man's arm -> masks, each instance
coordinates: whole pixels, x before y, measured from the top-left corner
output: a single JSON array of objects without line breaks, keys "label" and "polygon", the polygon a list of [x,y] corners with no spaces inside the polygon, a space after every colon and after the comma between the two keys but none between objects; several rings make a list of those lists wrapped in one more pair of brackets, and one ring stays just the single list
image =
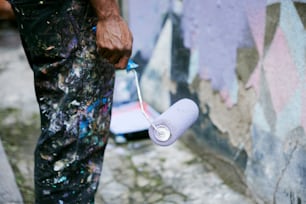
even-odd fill
[{"label": "man's arm", "polygon": [[132,34],[127,24],[120,15],[120,11],[116,0],[90,0],[91,3],[96,12],[98,19],[96,33],[96,38],[98,50],[99,54],[103,57],[109,60],[110,63],[114,64],[116,68],[124,69],[127,64],[132,52],[132,47],[133,39]]},{"label": "man's arm", "polygon": [[117,0],[91,0],[91,3],[93,6],[99,19],[105,19],[112,16],[120,16],[120,13],[118,5],[116,1]]}]

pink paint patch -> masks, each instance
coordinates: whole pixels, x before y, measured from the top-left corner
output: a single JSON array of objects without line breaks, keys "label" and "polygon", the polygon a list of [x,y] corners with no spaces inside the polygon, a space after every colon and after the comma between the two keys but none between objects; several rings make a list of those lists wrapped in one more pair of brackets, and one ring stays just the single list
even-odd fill
[{"label": "pink paint patch", "polygon": [[230,96],[229,92],[226,90],[221,90],[220,94],[222,99],[222,101],[224,101],[226,106],[229,108],[233,107],[234,104],[233,103]]},{"label": "pink paint patch", "polygon": [[208,73],[208,68],[205,66],[201,66],[200,70],[199,71],[200,78],[206,80],[210,80],[211,78]]},{"label": "pink paint patch", "polygon": [[289,48],[285,38],[284,34],[279,27],[276,32],[270,48],[264,60],[264,69],[268,83],[272,99],[272,102],[276,111],[276,112],[280,112],[290,99],[298,85],[299,81],[299,77],[298,76],[296,67],[290,54]]},{"label": "pink paint patch", "polygon": [[252,35],[254,39],[260,59],[247,84],[246,83],[246,88],[251,88],[252,86],[255,90],[258,96],[259,96],[260,92],[260,72],[263,54],[264,44],[265,29],[266,13],[266,1],[260,1],[255,3],[249,2],[246,3],[247,18],[248,20]]},{"label": "pink paint patch", "polygon": [[257,3],[256,5],[260,8],[254,8],[254,6],[247,8],[247,17],[251,31],[252,34],[258,51],[259,52],[259,56],[262,56],[263,52],[264,45],[265,27],[266,7],[266,3],[265,1],[261,1],[264,3],[259,4],[261,3],[255,2]]},{"label": "pink paint patch", "polygon": [[[258,64],[253,72],[250,77],[247,84],[246,83],[246,87],[247,89],[253,87],[255,90],[258,96],[259,96],[260,92],[260,68],[259,64]],[[261,64],[260,60],[259,63]]]}]

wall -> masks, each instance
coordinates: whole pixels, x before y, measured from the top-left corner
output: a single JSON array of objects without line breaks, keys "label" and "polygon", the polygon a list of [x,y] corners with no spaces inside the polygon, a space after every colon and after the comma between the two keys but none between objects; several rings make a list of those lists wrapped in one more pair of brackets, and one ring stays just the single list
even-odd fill
[{"label": "wall", "polygon": [[164,111],[177,100],[184,97],[192,98],[199,104],[201,111],[199,119],[189,132],[189,138],[185,140],[212,155],[235,166],[241,174],[242,180],[259,203],[306,203],[306,161],[305,154],[306,100],[305,79],[306,35],[305,31],[306,19],[306,1],[247,0],[243,1],[235,0],[230,1],[220,0],[171,0],[128,0],[128,15],[129,23],[134,34],[134,59],[142,65],[141,82],[145,100],[160,111]]}]

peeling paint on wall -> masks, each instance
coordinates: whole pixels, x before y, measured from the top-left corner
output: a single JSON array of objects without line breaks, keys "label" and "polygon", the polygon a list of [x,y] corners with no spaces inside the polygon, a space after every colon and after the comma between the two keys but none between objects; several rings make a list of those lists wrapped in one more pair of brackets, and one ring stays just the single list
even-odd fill
[{"label": "peeling paint on wall", "polygon": [[164,15],[166,14],[170,7],[170,0],[144,0],[146,1],[138,0],[129,0],[129,13],[128,17],[129,21],[129,25],[133,33],[134,38],[133,53],[141,52],[142,56],[146,59],[150,58],[153,51],[158,38],[159,34],[162,28],[162,23],[164,19]]},{"label": "peeling paint on wall", "polygon": [[[306,176],[305,171],[306,161],[304,157],[306,149],[305,143],[306,113],[306,28],[306,0],[295,1],[289,0],[228,1],[190,0],[181,1],[177,0],[167,1],[161,0],[147,1],[151,7],[147,6],[138,11],[144,4],[142,0],[132,0],[130,8],[139,3],[133,11],[131,24],[136,33],[136,48],[141,57],[148,61],[143,73],[142,84],[148,94],[146,98],[150,102],[164,110],[174,102],[183,97],[195,99],[201,108],[200,119],[193,129],[199,140],[215,150],[216,154],[232,159],[236,165],[244,171],[248,186],[259,201],[265,201],[269,203],[306,203]],[[159,49],[158,41],[163,35],[164,22],[169,18],[169,12],[172,16],[172,29],[170,49]],[[182,13],[172,12],[174,4],[182,6]],[[169,57],[167,66],[162,67],[161,59]],[[153,93],[162,93],[159,99],[152,99]],[[242,152],[239,162],[235,163],[237,153]],[[166,7],[158,11],[154,9],[162,4]],[[140,15],[145,14],[151,17],[139,19]],[[153,59],[158,59],[155,64],[151,63]]]},{"label": "peeling paint on wall", "polygon": [[[256,104],[253,116],[252,131],[251,133],[253,145],[246,172],[248,180],[249,186],[258,197],[269,203],[304,203],[306,199],[304,182],[305,176],[301,176],[298,172],[306,166],[305,159],[298,155],[305,154],[305,144],[304,146],[305,135],[304,131],[305,127],[303,112],[303,105],[305,102],[305,52],[306,48],[304,23],[306,18],[299,14],[298,9],[306,5],[287,0],[280,1],[282,2],[267,5],[264,51],[260,58],[260,66],[256,67],[257,78],[255,86],[259,87],[258,92],[259,99]],[[255,187],[259,185],[262,186],[262,190]]]}]

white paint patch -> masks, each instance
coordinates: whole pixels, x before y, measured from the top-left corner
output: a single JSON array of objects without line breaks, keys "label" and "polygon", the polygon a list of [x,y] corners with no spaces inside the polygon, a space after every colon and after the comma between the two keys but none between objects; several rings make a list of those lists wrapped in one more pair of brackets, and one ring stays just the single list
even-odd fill
[{"label": "white paint patch", "polygon": [[191,55],[189,65],[189,71],[188,82],[190,85],[198,74],[199,70],[199,53],[198,49],[195,49],[191,50]]},{"label": "white paint patch", "polygon": [[270,132],[271,130],[270,125],[269,127],[269,123],[268,123],[263,110],[260,104],[256,104],[254,109],[253,118],[253,123],[257,125],[262,130],[267,131],[265,132]]},{"label": "white paint patch", "polygon": [[144,72],[140,82],[142,89],[142,93],[145,101],[152,105],[155,109],[161,112],[165,111],[170,105],[171,101],[170,100],[170,89],[169,85],[170,79],[171,57],[172,33],[173,28],[172,22],[170,18],[168,18],[161,32],[155,48],[153,52],[152,56]]}]

